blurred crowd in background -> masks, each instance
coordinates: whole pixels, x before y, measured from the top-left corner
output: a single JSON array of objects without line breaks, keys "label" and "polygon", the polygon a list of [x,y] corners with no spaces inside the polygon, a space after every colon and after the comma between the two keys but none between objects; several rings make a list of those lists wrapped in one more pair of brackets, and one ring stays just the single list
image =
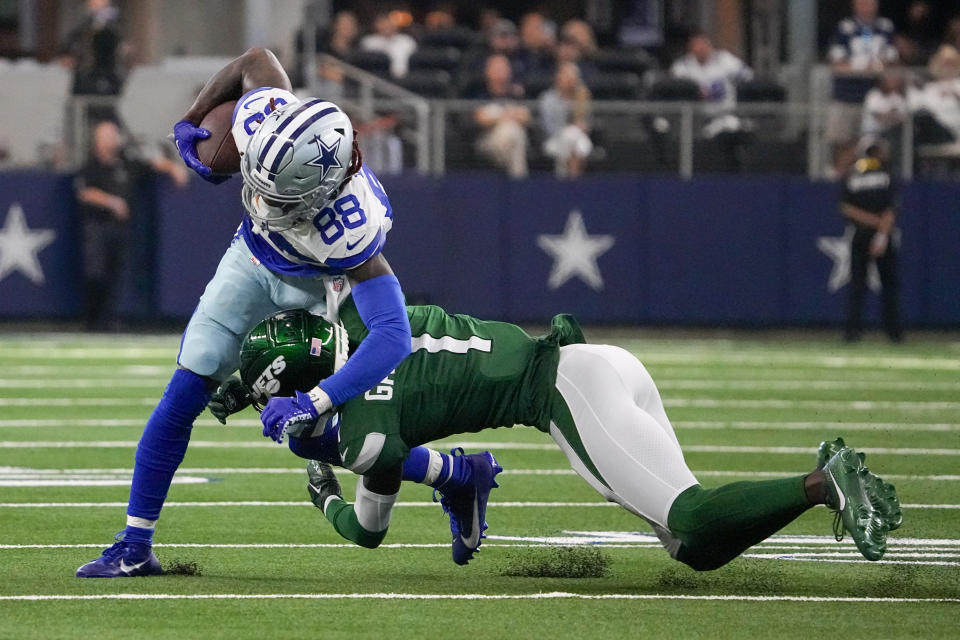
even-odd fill
[{"label": "blurred crowd in background", "polygon": [[[303,16],[289,42],[272,43],[302,92],[316,91],[333,100],[349,96],[343,78],[358,69],[429,100],[477,100],[448,121],[447,162],[454,168],[495,167],[518,179],[537,169],[572,179],[591,169],[673,170],[668,158],[679,129],[677,121],[648,112],[627,120],[610,118],[594,106],[602,101],[682,103],[698,104],[695,142],[715,158],[706,170],[740,171],[762,166],[791,172],[804,163],[806,127],[784,145],[769,145],[745,163],[743,150],[756,147],[761,121],[742,113],[741,104],[811,103],[810,91],[797,89],[782,72],[788,65],[785,43],[763,43],[762,33],[790,31],[786,2],[686,2],[585,0],[579,3],[360,2],[267,2],[270,11],[296,10]],[[829,65],[832,81],[822,135],[832,153],[820,177],[838,177],[852,161],[862,136],[887,138],[895,160],[902,156],[903,126],[910,120],[911,145],[925,146],[933,157],[956,162],[960,153],[960,8],[929,1],[838,0],[815,3],[819,51],[809,62]],[[143,14],[142,3],[88,0],[72,25],[61,26],[55,55],[48,62],[71,70],[73,96],[117,96],[123,91],[125,78],[145,56],[125,27],[144,21],[124,20],[124,11]],[[411,167],[408,123],[402,114],[385,109],[377,113],[355,113],[357,129],[370,148],[366,158],[385,174]],[[32,53],[18,49],[2,26],[13,21],[22,32],[22,4],[39,10],[56,0],[0,1],[0,49],[10,57],[6,65],[18,65]],[[84,107],[87,129],[106,118],[124,124],[109,102],[94,101]],[[52,141],[43,159],[51,167],[67,166],[72,155]],[[0,162],[12,160],[0,136]],[[240,53],[246,44],[239,33],[233,52]]]}]

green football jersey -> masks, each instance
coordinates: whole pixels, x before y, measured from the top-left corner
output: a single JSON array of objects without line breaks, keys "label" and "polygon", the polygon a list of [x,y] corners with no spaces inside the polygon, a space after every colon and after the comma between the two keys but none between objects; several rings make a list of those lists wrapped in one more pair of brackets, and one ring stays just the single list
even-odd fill
[{"label": "green football jersey", "polygon": [[[450,315],[437,306],[408,306],[408,313],[412,334],[412,353],[377,387],[342,404],[339,414],[339,447],[344,466],[360,474],[391,468],[402,463],[412,447],[457,434],[522,424],[548,431],[551,399],[556,377],[560,345],[584,341],[579,327],[571,316],[561,315],[554,318],[552,331],[547,337],[533,338],[518,326],[502,322],[484,321],[465,315]],[[354,348],[368,333],[354,306],[348,303],[341,308],[341,318]]]}]

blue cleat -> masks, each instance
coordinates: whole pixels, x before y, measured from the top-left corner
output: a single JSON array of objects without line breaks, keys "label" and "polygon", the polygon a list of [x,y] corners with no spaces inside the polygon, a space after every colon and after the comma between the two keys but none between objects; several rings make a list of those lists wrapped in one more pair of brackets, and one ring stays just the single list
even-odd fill
[{"label": "blue cleat", "polygon": [[83,578],[102,578],[133,577],[159,575],[163,573],[162,567],[154,554],[150,545],[122,541],[122,532],[115,537],[116,543],[104,550],[102,556],[81,566],[76,572],[76,577]]},{"label": "blue cleat", "polygon": [[463,449],[452,449],[451,454],[455,456],[459,453],[471,469],[471,484],[467,487],[449,492],[441,497],[440,502],[445,513],[449,514],[452,537],[452,556],[455,563],[461,565],[467,564],[478,550],[484,537],[483,533],[487,528],[485,513],[490,490],[499,486],[494,477],[503,470],[489,451],[475,454],[464,455]]}]

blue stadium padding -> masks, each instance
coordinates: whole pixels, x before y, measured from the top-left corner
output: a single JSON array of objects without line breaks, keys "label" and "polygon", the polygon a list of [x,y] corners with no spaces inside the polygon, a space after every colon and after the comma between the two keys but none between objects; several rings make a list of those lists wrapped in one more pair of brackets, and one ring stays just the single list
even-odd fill
[{"label": "blue stadium padding", "polygon": [[35,283],[19,270],[13,270],[0,278],[0,317],[54,316],[59,317],[75,315],[80,312],[82,300],[80,244],[72,177],[39,171],[12,171],[0,173],[0,232],[3,232],[11,211],[18,204],[23,213],[28,232],[53,231],[56,237],[46,246],[35,253],[44,277],[42,283]]},{"label": "blue stadium padding", "polygon": [[[410,301],[437,303],[453,311],[523,322],[542,322],[558,311],[573,311],[586,323],[776,326],[781,325],[838,325],[845,310],[847,288],[831,294],[826,285],[834,263],[817,248],[817,238],[842,236],[845,224],[837,208],[838,185],[785,176],[702,176],[688,182],[672,177],[622,175],[588,176],[578,181],[558,181],[544,175],[517,182],[496,174],[464,174],[437,178],[408,175],[384,178],[396,219],[384,250]],[[194,179],[185,191],[174,190],[166,180],[152,181],[156,204],[155,265],[140,276],[153,274],[155,294],[151,316],[188,318],[240,220],[239,178],[218,187]],[[14,202],[21,203],[30,229],[54,229],[57,239],[37,254],[46,280],[36,285],[16,271],[0,279],[0,317],[63,317],[79,313],[79,239],[70,177],[40,172],[0,173],[0,225]],[[960,322],[960,295],[955,294],[960,266],[960,184],[916,182],[902,188],[904,242],[901,253],[902,307],[907,326],[957,326]],[[536,244],[539,235],[561,235],[572,210],[580,211],[589,235],[614,235],[614,245],[596,259],[604,284],[599,293],[577,277],[552,290],[546,286],[554,260]],[[878,303],[871,295],[867,318],[877,319]],[[143,300],[128,300],[127,309],[140,310]]]}]

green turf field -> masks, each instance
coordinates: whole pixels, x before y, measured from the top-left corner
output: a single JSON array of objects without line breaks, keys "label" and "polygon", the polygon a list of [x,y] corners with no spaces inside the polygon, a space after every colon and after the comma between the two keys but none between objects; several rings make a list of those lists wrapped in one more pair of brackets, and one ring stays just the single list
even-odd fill
[{"label": "green turf field", "polygon": [[[820,506],[725,568],[699,574],[669,559],[641,520],[603,501],[571,471],[552,441],[530,428],[502,429],[463,438],[468,449],[491,448],[505,468],[488,510],[489,537],[469,567],[451,563],[447,519],[424,486],[404,487],[384,547],[370,551],[345,544],[307,499],[301,460],[261,436],[255,412],[243,412],[222,428],[207,413],[201,418],[158,527],[156,553],[165,567],[197,568],[200,574],[117,580],[74,579],[75,567],[97,556],[122,526],[133,454],[142,426],[171,372],[179,337],[0,336],[0,638],[292,638],[319,637],[501,638],[506,637],[701,638],[925,638],[956,637],[960,595],[960,343],[919,339],[895,348],[878,342],[849,347],[824,339],[667,339],[623,332],[613,340],[637,354],[656,379],[690,466],[704,485],[803,473],[812,469],[818,442],[841,435],[867,453],[869,467],[898,486],[906,519],[881,563],[864,562],[850,541],[833,541],[830,512]],[[607,576],[588,578],[517,576],[517,567],[567,569],[567,557],[549,545],[592,545],[610,563]],[[344,471],[339,475],[349,498],[356,482]]]}]

